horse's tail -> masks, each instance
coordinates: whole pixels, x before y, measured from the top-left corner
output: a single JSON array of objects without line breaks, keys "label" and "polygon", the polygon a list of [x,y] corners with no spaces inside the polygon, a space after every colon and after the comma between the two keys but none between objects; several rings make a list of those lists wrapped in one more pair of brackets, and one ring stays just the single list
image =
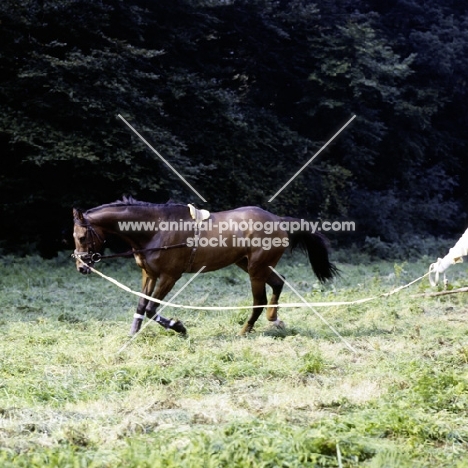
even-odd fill
[{"label": "horse's tail", "polygon": [[338,275],[339,271],[337,267],[329,261],[329,250],[326,238],[320,234],[307,231],[293,229],[301,223],[299,219],[289,218],[282,218],[282,220],[287,222],[289,229],[287,232],[289,240],[289,246],[291,251],[299,247],[307,254],[313,270],[318,279],[322,282],[329,280]]}]

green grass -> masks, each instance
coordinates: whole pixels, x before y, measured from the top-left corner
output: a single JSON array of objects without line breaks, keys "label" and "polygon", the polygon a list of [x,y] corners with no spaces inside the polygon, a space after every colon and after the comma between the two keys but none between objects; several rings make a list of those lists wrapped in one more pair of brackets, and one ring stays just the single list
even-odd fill
[{"label": "green grass", "polygon": [[[468,467],[468,355],[468,294],[430,298],[411,295],[432,291],[426,279],[397,294],[366,303],[317,309],[358,352],[354,353],[308,308],[285,308],[279,313],[287,328],[272,329],[262,314],[253,333],[246,337],[237,336],[248,311],[165,310],[163,315],[181,318],[190,332],[185,339],[152,324],[124,349],[137,298],[96,276],[79,276],[69,258],[62,256],[47,262],[36,257],[0,259],[0,467],[330,467]],[[340,253],[342,276],[329,286],[319,285],[302,256],[285,259],[277,268],[308,301],[348,301],[385,293],[424,274],[432,259],[422,257],[417,263],[368,262],[363,256]],[[250,305],[249,281],[241,270],[230,268],[198,277],[177,298],[176,303],[198,305]],[[140,284],[139,270],[130,260],[98,265],[101,270],[136,290]],[[467,265],[456,265],[449,272],[453,287],[466,286]],[[293,292],[285,288],[282,303],[300,302]],[[353,265],[343,262],[352,257]]]}]

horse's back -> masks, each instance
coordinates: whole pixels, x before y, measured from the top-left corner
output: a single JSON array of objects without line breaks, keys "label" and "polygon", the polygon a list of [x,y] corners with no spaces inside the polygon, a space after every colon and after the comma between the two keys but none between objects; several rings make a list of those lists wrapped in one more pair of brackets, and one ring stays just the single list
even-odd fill
[{"label": "horse's back", "polygon": [[244,206],[229,210],[213,213],[212,214],[217,217],[225,219],[251,219],[254,221],[271,220],[275,220],[279,219],[278,216],[261,208],[257,206]]}]

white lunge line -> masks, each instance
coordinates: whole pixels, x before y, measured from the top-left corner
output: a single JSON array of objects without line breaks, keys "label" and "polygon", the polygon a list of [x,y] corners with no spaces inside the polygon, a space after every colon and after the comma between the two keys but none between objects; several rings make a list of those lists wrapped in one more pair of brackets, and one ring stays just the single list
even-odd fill
[{"label": "white lunge line", "polygon": [[[202,266],[201,269],[196,272],[170,299],[171,301],[177,297],[195,278],[199,275],[206,266]],[[117,355],[121,353],[151,322],[154,322],[153,318],[148,320],[138,332],[117,351]],[[156,313],[158,316],[169,304],[164,304],[159,311],[158,309]]]},{"label": "white lunge line", "polygon": [[[89,268],[92,272],[112,283],[125,291],[137,296],[159,304],[176,308],[195,310],[214,310],[218,311],[225,310],[242,310],[256,308],[264,308],[266,305],[234,306],[199,306],[179,304],[172,303],[160,300],[148,295],[135,291],[111,277],[106,275],[87,264],[78,256],[78,261]],[[268,307],[287,307],[291,308],[312,307],[333,307],[360,304],[376,300],[380,298],[389,296],[411,285],[427,276],[429,273],[428,271],[426,274],[414,280],[406,285],[397,288],[387,293],[351,301],[314,302],[310,303],[306,302],[294,303],[290,303],[268,304]]]},{"label": "white lunge line", "polygon": [[204,202],[208,201],[201,196],[199,192],[173,167],[156,149],[152,147],[150,143],[121,115],[119,113],[118,116],[138,137],[158,156],[177,176]]},{"label": "white lunge line", "polygon": [[350,345],[331,324],[329,324],[323,316],[313,308],[312,308],[302,295],[289,283],[271,266],[269,268],[281,279],[282,279],[287,286],[316,314],[320,319],[324,323],[336,334],[353,353],[358,354],[357,350]]},{"label": "white lunge line", "polygon": [[330,138],[326,144],[322,146],[316,154],[306,163],[289,179],[287,183],[282,186],[268,201],[268,202],[272,202],[284,189],[318,156],[345,128],[357,117],[354,114],[353,117],[337,132]]}]

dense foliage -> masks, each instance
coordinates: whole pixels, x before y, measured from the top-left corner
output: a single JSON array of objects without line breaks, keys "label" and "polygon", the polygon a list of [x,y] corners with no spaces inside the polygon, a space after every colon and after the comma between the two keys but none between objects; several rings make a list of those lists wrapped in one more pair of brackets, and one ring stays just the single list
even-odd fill
[{"label": "dense foliage", "polygon": [[[11,245],[43,239],[59,239],[70,222],[71,206],[89,207],[120,198],[124,193],[156,203],[172,199],[201,202],[170,169],[117,118],[122,115],[209,201],[205,206],[214,211],[253,203],[280,214],[356,220],[359,237],[379,237],[386,242],[400,242],[407,234],[424,236],[463,231],[468,201],[466,164],[468,105],[468,6],[454,0],[332,1],[328,2],[259,0],[3,0],[0,5],[0,145],[3,165],[0,181],[1,239]],[[312,164],[272,202],[267,201],[353,114],[358,117]]]}]

